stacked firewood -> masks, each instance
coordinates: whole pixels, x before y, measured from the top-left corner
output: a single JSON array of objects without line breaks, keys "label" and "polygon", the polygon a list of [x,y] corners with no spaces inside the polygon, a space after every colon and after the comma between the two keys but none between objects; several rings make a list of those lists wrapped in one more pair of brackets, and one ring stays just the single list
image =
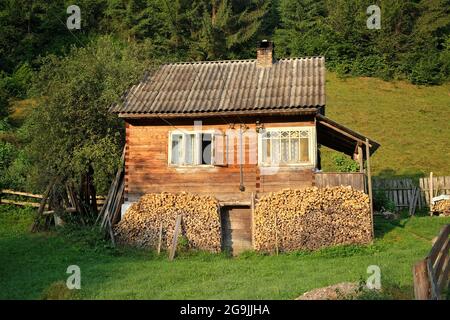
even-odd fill
[{"label": "stacked firewood", "polygon": [[261,251],[288,251],[305,249],[312,250],[328,246],[343,244],[367,243],[371,241],[372,235],[372,229],[369,197],[365,194],[350,187],[341,186],[321,188],[314,187],[298,190],[287,189],[277,192],[268,194],[262,197],[255,208],[254,235],[255,249]]},{"label": "stacked firewood", "polygon": [[174,232],[177,215],[182,214],[181,230],[180,234],[186,237],[189,247],[218,253],[221,249],[221,232],[219,208],[218,201],[208,196],[202,196],[186,193],[173,194],[171,193],[161,193],[159,194],[147,194],[140,198],[139,202],[131,205],[120,222],[115,226],[114,231],[117,241],[120,243],[143,247],[157,248],[160,244],[160,238],[162,239],[161,244],[161,248],[170,248]]},{"label": "stacked firewood", "polygon": [[437,212],[444,215],[449,216],[450,216],[450,200],[442,200],[440,201],[439,201],[432,206],[432,211]]}]

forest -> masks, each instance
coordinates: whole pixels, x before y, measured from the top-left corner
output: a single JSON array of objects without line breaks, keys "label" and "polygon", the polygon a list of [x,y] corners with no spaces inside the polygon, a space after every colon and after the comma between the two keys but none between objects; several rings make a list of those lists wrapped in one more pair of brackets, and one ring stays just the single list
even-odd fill
[{"label": "forest", "polygon": [[[123,124],[108,111],[108,107],[119,99],[129,86],[142,78],[145,72],[165,62],[255,58],[256,43],[264,38],[274,41],[276,57],[326,56],[327,69],[342,77],[375,77],[388,81],[401,79],[416,85],[433,86],[447,82],[450,78],[450,0],[183,0],[100,0],[54,1],[2,0],[0,6],[0,187],[41,192],[51,180],[57,180],[62,185],[69,181],[75,185],[82,185],[89,181],[100,194],[105,193],[117,167],[123,144]],[[66,22],[70,15],[66,9],[73,4],[79,5],[81,16],[81,29],[68,29]],[[381,8],[381,29],[369,29],[367,7],[375,4]]]}]

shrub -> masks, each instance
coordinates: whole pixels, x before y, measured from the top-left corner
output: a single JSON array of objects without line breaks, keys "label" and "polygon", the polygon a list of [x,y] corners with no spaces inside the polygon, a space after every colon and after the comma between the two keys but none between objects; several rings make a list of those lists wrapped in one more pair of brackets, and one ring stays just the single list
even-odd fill
[{"label": "shrub", "polygon": [[385,210],[390,211],[392,212],[396,210],[396,208],[395,203],[388,199],[388,198],[385,192],[381,190],[376,190],[373,195],[374,209],[374,210],[379,211],[380,211],[384,208]]},{"label": "shrub", "polygon": [[337,168],[338,172],[358,172],[359,170],[359,164],[355,161],[348,157],[342,154],[333,154],[332,158],[335,166]]},{"label": "shrub", "polygon": [[78,295],[76,291],[68,289],[66,284],[62,281],[52,283],[47,289],[45,289],[41,297],[42,300],[67,300],[76,299]]}]

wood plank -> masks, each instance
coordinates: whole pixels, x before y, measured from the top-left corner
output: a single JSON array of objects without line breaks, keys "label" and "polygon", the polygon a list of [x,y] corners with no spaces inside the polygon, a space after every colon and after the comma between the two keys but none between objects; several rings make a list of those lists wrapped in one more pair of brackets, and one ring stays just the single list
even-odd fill
[{"label": "wood plank", "polygon": [[27,197],[42,199],[43,196],[39,194],[35,194],[24,192],[17,191],[8,189],[2,189],[1,191],[0,189],[0,194],[4,194],[17,195]]},{"label": "wood plank", "polygon": [[21,201],[17,201],[8,199],[1,199],[1,203],[4,204],[8,204],[22,206],[29,206],[39,208],[41,204],[37,203]]},{"label": "wood plank", "polygon": [[413,269],[414,281],[414,294],[416,300],[428,300],[430,296],[430,284],[428,278],[427,260],[425,259],[416,263]]},{"label": "wood plank", "polygon": [[176,220],[173,237],[172,241],[172,245],[170,251],[169,260],[171,261],[174,259],[178,242],[178,236],[180,231],[181,225],[182,216],[183,215],[179,214],[176,219]]},{"label": "wood plank", "polygon": [[449,224],[444,227],[441,230],[436,241],[433,245],[431,250],[427,257],[431,262],[434,266],[436,259],[440,252],[442,247],[448,239],[450,232],[450,224]]}]

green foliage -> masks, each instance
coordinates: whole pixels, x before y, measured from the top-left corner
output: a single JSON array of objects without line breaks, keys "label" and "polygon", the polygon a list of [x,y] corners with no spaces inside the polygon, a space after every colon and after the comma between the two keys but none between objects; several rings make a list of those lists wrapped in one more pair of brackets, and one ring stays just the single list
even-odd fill
[{"label": "green foliage", "polygon": [[26,121],[23,131],[24,137],[28,144],[26,149],[32,162],[36,165],[43,181],[56,176],[64,179],[71,179],[78,181],[79,177],[88,172],[90,165],[94,170],[94,179],[101,192],[105,192],[111,178],[116,170],[123,143],[123,127],[119,119],[108,111],[110,105],[117,102],[125,90],[142,76],[143,70],[151,69],[145,53],[147,49],[145,45],[125,44],[110,37],[102,37],[83,48],[73,47],[66,57],[49,56],[44,59],[40,72],[36,75],[31,92],[41,96],[42,103],[36,107]]},{"label": "green foliage", "polygon": [[342,154],[333,154],[332,159],[333,157],[334,164],[338,171],[339,172],[358,172],[359,170],[359,163],[353,160],[349,157]]},{"label": "green foliage", "polygon": [[45,289],[41,297],[41,300],[70,300],[77,299],[78,295],[77,294],[78,292],[74,290],[69,289],[64,281],[59,281],[52,283],[49,287]]},{"label": "green foliage", "polygon": [[381,11],[381,30],[369,30],[366,26],[367,16],[365,10],[374,1],[356,0],[327,0],[311,1],[281,0],[279,8],[281,20],[280,26],[275,30],[275,39],[278,55],[285,56],[323,55],[327,58],[327,66],[341,77],[350,76],[375,76],[386,80],[401,76],[407,76],[409,80],[416,84],[438,84],[449,78],[448,63],[438,57],[444,53],[443,44],[450,31],[450,2],[446,0],[424,0],[420,1],[386,0],[377,1]]},{"label": "green foliage", "polygon": [[65,223],[62,227],[58,229],[58,233],[68,242],[72,244],[76,249],[81,252],[87,250],[92,250],[96,252],[108,252],[113,249],[111,242],[107,240],[105,233],[98,225],[80,226],[80,224],[76,223],[70,221],[70,215],[68,214],[62,217]]},{"label": "green foliage", "polygon": [[386,210],[391,212],[395,212],[396,208],[395,203],[388,199],[388,198],[385,191],[380,190],[375,190],[373,195],[374,209],[376,211]]},{"label": "green foliage", "polygon": [[16,151],[15,147],[11,144],[7,142],[4,142],[0,140],[0,188],[4,188],[8,185],[7,183],[6,172],[9,166],[15,157]]}]

